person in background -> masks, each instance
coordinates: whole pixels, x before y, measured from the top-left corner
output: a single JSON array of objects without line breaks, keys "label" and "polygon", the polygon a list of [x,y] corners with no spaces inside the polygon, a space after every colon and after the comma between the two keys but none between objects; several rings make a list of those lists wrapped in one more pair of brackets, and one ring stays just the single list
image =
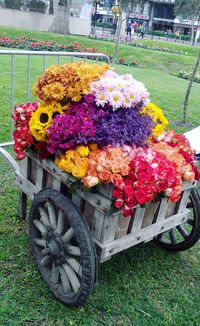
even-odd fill
[{"label": "person in background", "polygon": [[132,21],[128,20],[126,28],[127,36],[128,38],[128,36],[131,37],[131,22]]},{"label": "person in background", "polygon": [[143,40],[145,33],[145,27],[146,26],[142,25],[140,33],[139,38],[141,37]]},{"label": "person in background", "polygon": [[135,21],[133,21],[131,25],[132,33],[134,34],[136,29],[138,26],[137,22]]}]

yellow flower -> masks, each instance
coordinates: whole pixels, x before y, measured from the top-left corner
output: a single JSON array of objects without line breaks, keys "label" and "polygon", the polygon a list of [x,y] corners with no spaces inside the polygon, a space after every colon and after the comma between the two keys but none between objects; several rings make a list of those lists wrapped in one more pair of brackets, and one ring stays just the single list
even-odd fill
[{"label": "yellow flower", "polygon": [[65,89],[61,83],[59,82],[55,82],[47,85],[43,88],[44,94],[48,99],[61,100],[65,97]]},{"label": "yellow flower", "polygon": [[76,149],[80,155],[81,157],[85,157],[89,156],[90,152],[89,148],[87,147],[89,146],[85,146],[79,145]]},{"label": "yellow flower", "polygon": [[31,133],[36,140],[41,141],[45,141],[47,140],[46,133],[50,125],[52,125],[53,121],[53,120],[57,114],[61,114],[64,112],[63,108],[59,103],[53,102],[51,104],[45,105],[40,105],[37,109],[37,110],[33,112],[31,118],[29,122],[29,128]]},{"label": "yellow flower", "polygon": [[80,165],[81,166],[75,166],[72,171],[72,175],[76,178],[81,179],[86,176],[86,174],[87,170],[85,169]]},{"label": "yellow flower", "polygon": [[88,93],[90,89],[90,85],[92,81],[96,80],[102,76],[106,70],[110,69],[108,65],[90,64],[82,62],[77,63],[69,63],[61,65],[55,65],[47,69],[43,75],[39,77],[36,84],[33,89],[34,93],[38,98],[42,102],[49,100],[63,101],[64,99],[76,102],[80,101],[83,96]]},{"label": "yellow flower", "polygon": [[164,115],[162,111],[157,105],[153,103],[149,103],[144,109],[143,107],[142,114],[149,115],[152,117],[154,122],[155,122],[155,126],[152,132],[153,132],[153,135],[157,137],[161,135],[166,127],[168,123],[168,121]]}]

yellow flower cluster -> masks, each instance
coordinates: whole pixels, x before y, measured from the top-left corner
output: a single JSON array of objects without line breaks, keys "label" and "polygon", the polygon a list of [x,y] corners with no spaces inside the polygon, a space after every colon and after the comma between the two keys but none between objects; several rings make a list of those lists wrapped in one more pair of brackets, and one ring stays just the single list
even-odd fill
[{"label": "yellow flower cluster", "polygon": [[90,153],[89,147],[80,145],[73,150],[67,150],[65,154],[61,154],[55,161],[55,162],[60,168],[61,169],[68,173],[70,173],[76,178],[81,179],[86,176],[86,175],[88,168],[88,157]]},{"label": "yellow flower cluster", "polygon": [[62,114],[68,107],[66,106],[62,107],[59,103],[55,102],[51,102],[53,103],[41,105],[33,112],[32,113],[29,123],[29,130],[36,140],[41,141],[46,141],[46,132],[49,127],[49,126],[53,124],[53,120],[57,114]]},{"label": "yellow flower cluster", "polygon": [[142,110],[142,114],[146,114],[150,115],[153,119],[154,123],[155,121],[155,126],[153,130],[153,135],[156,137],[160,136],[164,131],[168,123],[168,121],[165,117],[161,109],[155,104],[151,102]]},{"label": "yellow flower cluster", "polygon": [[67,103],[71,101],[77,102],[81,100],[82,96],[88,94],[90,87],[91,82],[101,77],[104,73],[110,67],[106,64],[102,65],[95,64],[91,65],[84,62],[79,62],[75,63],[69,63],[61,65],[54,65],[47,69],[43,75],[39,77],[36,84],[33,89],[33,93],[38,97],[40,101],[44,102],[49,101],[57,101],[63,103]]}]

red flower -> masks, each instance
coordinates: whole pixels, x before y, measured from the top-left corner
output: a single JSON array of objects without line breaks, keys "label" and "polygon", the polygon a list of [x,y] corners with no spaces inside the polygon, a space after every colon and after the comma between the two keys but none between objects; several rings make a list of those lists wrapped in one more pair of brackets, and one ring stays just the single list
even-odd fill
[{"label": "red flower", "polygon": [[133,213],[133,209],[129,208],[126,204],[123,206],[123,208],[122,212],[124,217],[128,217],[132,215]]},{"label": "red flower", "polygon": [[115,202],[115,207],[119,209],[120,208],[123,206],[124,202],[123,200],[119,198],[119,200],[118,198]]},{"label": "red flower", "polygon": [[141,205],[144,205],[147,201],[147,194],[143,189],[139,189],[135,191],[135,198],[137,202]]},{"label": "red flower", "polygon": [[119,199],[119,198],[123,198],[123,191],[117,188],[114,188],[112,194],[112,196]]},{"label": "red flower", "polygon": [[137,204],[136,200],[134,196],[128,196],[130,197],[125,197],[125,201],[126,205],[130,208],[132,208]]},{"label": "red flower", "polygon": [[124,189],[124,192],[125,196],[133,196],[134,194],[134,190],[132,186],[130,185],[126,185]]}]

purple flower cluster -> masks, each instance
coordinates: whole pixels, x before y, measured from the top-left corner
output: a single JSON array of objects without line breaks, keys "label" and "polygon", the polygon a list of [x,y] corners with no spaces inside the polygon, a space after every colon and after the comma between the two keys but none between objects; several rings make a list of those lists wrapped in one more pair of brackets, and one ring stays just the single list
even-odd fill
[{"label": "purple flower cluster", "polygon": [[53,125],[47,130],[48,138],[47,148],[49,152],[53,154],[73,148],[80,144],[85,145],[92,143],[96,143],[101,147],[108,145],[117,146],[130,145],[143,146],[147,144],[149,136],[151,136],[154,125],[153,121],[151,117],[140,114],[139,110],[131,108],[125,108],[113,112],[108,104],[104,109],[97,108],[95,101],[95,97],[92,95],[87,95],[81,102],[77,103],[71,104],[68,110],[63,114],[55,117]]},{"label": "purple flower cluster", "polygon": [[85,145],[90,143],[96,132],[96,126],[97,122],[105,116],[106,112],[96,107],[94,100],[95,99],[93,95],[87,95],[82,101],[77,103],[71,104],[68,110],[63,114],[55,117],[53,125],[49,127],[47,132],[48,136],[48,143],[47,148],[50,153],[54,154],[58,152],[59,150],[64,151],[75,147],[80,144]]},{"label": "purple flower cluster", "polygon": [[137,146],[144,146],[147,142],[149,136],[151,136],[154,125],[152,118],[149,116],[142,115],[136,110],[132,108],[127,108],[125,109],[121,109],[115,112],[109,111],[106,116],[102,117],[99,121],[96,127],[96,132],[92,140],[93,142],[98,144],[101,147],[110,144],[114,146],[118,145],[122,146],[126,144],[131,146],[134,144]]}]

